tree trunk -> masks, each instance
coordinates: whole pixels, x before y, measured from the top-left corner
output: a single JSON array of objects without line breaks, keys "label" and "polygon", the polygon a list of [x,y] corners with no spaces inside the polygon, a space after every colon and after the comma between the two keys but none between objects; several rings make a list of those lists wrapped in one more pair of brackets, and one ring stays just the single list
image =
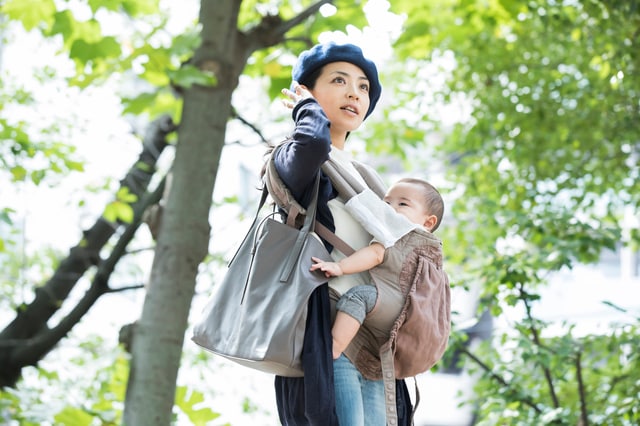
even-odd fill
[{"label": "tree trunk", "polygon": [[245,34],[236,29],[241,0],[202,0],[200,15],[202,43],[190,63],[204,70],[214,72],[218,81],[215,87],[193,86],[183,91],[184,101],[171,185],[160,228],[152,269],[150,283],[140,320],[133,329],[132,356],[124,413],[124,423],[129,426],[146,425],[171,425],[176,382],[191,302],[194,295],[198,267],[208,251],[210,227],[208,220],[221,152],[224,146],[227,120],[231,115],[231,97],[249,57],[256,50],[281,43],[287,31],[318,11],[328,0],[320,0],[290,20],[284,22],[277,16],[266,16],[261,23]]},{"label": "tree trunk", "polygon": [[178,370],[191,302],[195,292],[195,281],[199,265],[207,253],[210,236],[209,214],[219,161],[224,144],[226,125],[231,109],[231,97],[243,68],[237,66],[234,56],[240,53],[236,20],[240,2],[235,0],[214,1],[203,0],[201,6],[202,44],[191,62],[202,69],[214,70],[218,82],[215,87],[193,86],[183,91],[184,102],[171,184],[160,227],[148,291],[144,303],[141,317],[133,331],[131,363],[123,422],[128,425],[170,425]]}]

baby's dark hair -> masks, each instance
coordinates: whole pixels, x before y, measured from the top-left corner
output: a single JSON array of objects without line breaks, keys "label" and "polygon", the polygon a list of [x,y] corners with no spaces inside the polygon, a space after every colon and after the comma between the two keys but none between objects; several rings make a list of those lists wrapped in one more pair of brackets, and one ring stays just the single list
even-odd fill
[{"label": "baby's dark hair", "polygon": [[398,181],[399,182],[407,183],[419,186],[423,189],[424,201],[425,207],[428,214],[436,215],[437,221],[431,231],[432,233],[440,226],[444,213],[444,202],[442,196],[436,188],[428,182],[422,179],[414,178],[403,178]]}]

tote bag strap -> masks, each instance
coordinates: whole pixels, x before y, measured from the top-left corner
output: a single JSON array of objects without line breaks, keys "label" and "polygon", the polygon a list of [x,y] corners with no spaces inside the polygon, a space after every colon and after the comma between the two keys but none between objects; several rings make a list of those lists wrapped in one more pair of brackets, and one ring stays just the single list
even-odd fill
[{"label": "tote bag strap", "polygon": [[289,254],[280,277],[280,282],[287,282],[291,275],[299,257],[305,242],[309,234],[314,228],[317,203],[320,178],[320,171],[318,171],[315,181],[310,203],[306,210],[307,210],[304,222],[302,227],[299,231],[296,241]]},{"label": "tote bag strap", "polygon": [[[257,210],[251,225],[250,229],[253,229],[256,224],[260,220],[259,216],[260,212],[266,201],[269,194],[268,190],[267,190],[266,186],[263,186],[262,194],[259,203]],[[249,232],[244,238],[242,242],[232,257],[229,261],[227,265],[228,266],[232,264],[238,255],[246,239],[250,237],[251,232]]]}]

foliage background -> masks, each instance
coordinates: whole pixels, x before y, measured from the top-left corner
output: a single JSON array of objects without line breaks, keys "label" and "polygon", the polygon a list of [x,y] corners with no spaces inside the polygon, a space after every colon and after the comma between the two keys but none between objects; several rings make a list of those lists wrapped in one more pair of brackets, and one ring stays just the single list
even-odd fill
[{"label": "foliage background", "polygon": [[[636,2],[444,1],[431,2],[394,1],[390,10],[402,15],[402,32],[390,34],[394,51],[381,64],[385,93],[382,104],[353,142],[375,158],[388,179],[399,173],[421,172],[448,193],[448,224],[443,229],[448,269],[457,288],[479,291],[478,315],[485,310],[497,317],[515,308],[523,315],[495,334],[490,346],[465,346],[465,332],[453,337],[449,355],[463,353],[461,358],[477,378],[475,407],[478,424],[637,424],[640,415],[634,403],[640,395],[636,350],[638,343],[638,306],[630,302],[606,305],[627,319],[596,334],[577,333],[571,317],[553,325],[534,314],[542,293],[554,275],[582,263],[597,262],[603,250],[638,247],[638,90],[638,39],[640,19]],[[52,42],[65,64],[62,69],[44,64],[34,76],[39,84],[57,84],[60,97],[77,92],[90,93],[105,85],[120,87],[121,107],[113,107],[139,135],[146,122],[164,112],[180,121],[182,102],[176,89],[216,84],[216,73],[202,72],[188,62],[198,43],[198,28],[195,24],[176,35],[169,31],[169,17],[161,2],[132,0],[112,2],[5,1],[1,9],[9,23]],[[122,415],[128,356],[115,347],[113,338],[69,336],[70,346],[82,348],[72,359],[79,371],[96,373],[73,398],[37,403],[35,394],[46,386],[69,386],[57,363],[26,370],[23,385],[2,391],[2,416],[25,422],[58,421],[64,424],[118,423]],[[11,79],[2,79],[2,109],[9,112],[1,122],[2,176],[17,187],[58,185],[86,169],[76,148],[85,144],[70,137],[79,124],[70,107],[49,111],[40,118],[39,89],[14,86]],[[356,31],[367,24],[360,2],[335,2],[336,13],[325,18],[317,14],[287,32],[288,42],[257,50],[247,63],[232,105],[241,114],[228,122],[227,154],[241,141],[245,145],[279,137],[287,128],[288,118],[274,109],[280,87],[288,86],[289,66],[303,45],[297,38],[317,39],[323,31],[342,30],[365,39],[373,33]],[[0,287],[14,310],[27,300],[24,287],[44,281],[64,254],[44,248],[36,253],[22,252],[14,205],[0,203],[3,280]],[[76,210],[109,204],[117,219],[128,216],[126,194],[113,197],[120,174],[113,171],[83,194],[69,197]],[[178,383],[174,413],[176,421],[197,423],[216,416],[201,394],[211,390]],[[271,12],[291,19],[311,2],[261,2],[244,0],[237,27],[248,32]],[[243,212],[234,202],[248,203],[216,187],[211,220],[214,225],[212,245],[230,241],[222,228],[223,219]],[[127,283],[145,282],[148,271],[141,270],[135,257],[128,257],[111,279]],[[199,280],[215,279],[224,249],[215,246],[200,268]],[[184,353],[182,362],[201,370],[206,359]],[[138,248],[153,244],[148,235],[139,235]],[[122,133],[105,140],[113,146]],[[257,411],[248,400],[244,411]],[[242,123],[249,116],[253,129]],[[57,351],[70,348],[63,341]],[[125,145],[136,143],[130,134]]]}]

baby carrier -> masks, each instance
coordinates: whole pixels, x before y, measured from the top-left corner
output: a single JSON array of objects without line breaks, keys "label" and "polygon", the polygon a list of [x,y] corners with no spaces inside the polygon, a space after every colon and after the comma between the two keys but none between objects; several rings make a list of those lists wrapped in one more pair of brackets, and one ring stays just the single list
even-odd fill
[{"label": "baby carrier", "polygon": [[[395,380],[414,376],[429,370],[442,356],[447,346],[450,330],[450,294],[449,281],[442,265],[442,243],[437,237],[398,214],[381,199],[385,192],[384,185],[375,171],[360,163],[354,162],[354,166],[369,187],[364,188],[335,162],[329,160],[321,167],[345,202],[345,209],[379,242],[395,254],[386,256],[385,261],[397,262],[393,267],[384,264],[372,269],[370,273],[373,283],[378,289],[378,300],[382,300],[367,317],[362,327],[345,353],[366,378],[374,380],[384,379],[388,425],[396,423]],[[278,206],[288,212],[288,222],[294,223],[297,217],[306,213],[305,209],[296,201],[277,174],[273,160],[269,157],[265,171],[265,182],[270,194]],[[344,254],[349,255],[354,251],[333,233],[316,222],[316,232]],[[366,329],[371,322],[378,321],[391,332],[382,339]],[[384,302],[388,297],[399,297],[403,299],[401,311],[387,311]],[[419,394],[416,387],[416,407],[419,401]],[[390,270],[396,271],[396,275],[389,275]]]}]

